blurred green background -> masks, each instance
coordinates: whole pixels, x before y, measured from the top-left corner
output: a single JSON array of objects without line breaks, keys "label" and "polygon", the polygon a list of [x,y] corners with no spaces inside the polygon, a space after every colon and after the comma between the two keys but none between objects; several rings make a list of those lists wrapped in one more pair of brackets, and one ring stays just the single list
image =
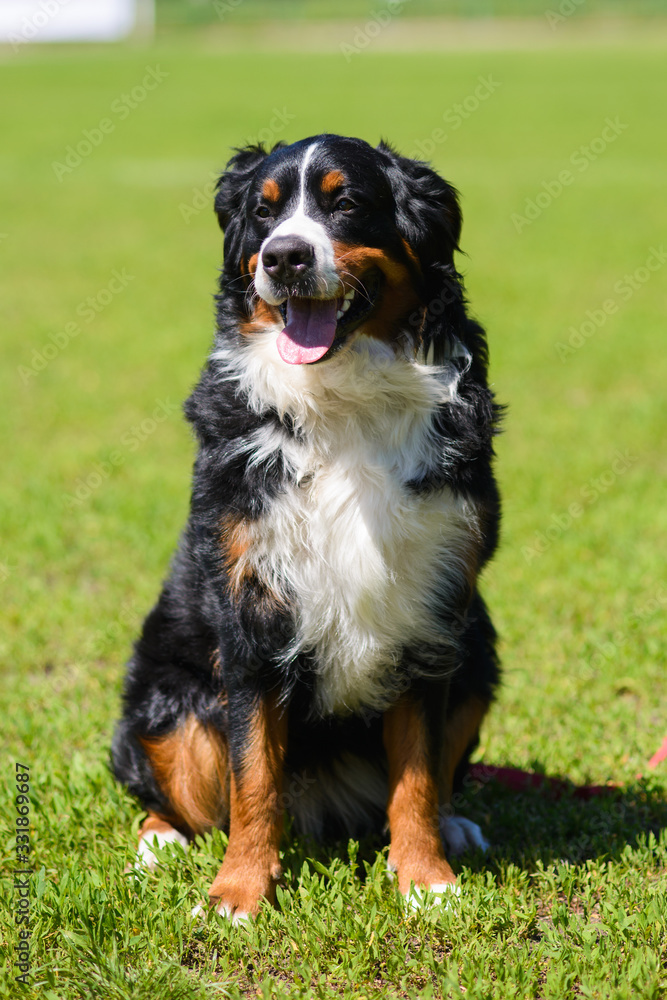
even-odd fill
[{"label": "blurred green background", "polygon": [[[0,188],[2,524],[0,660],[5,760],[27,758],[34,770],[35,859],[44,881],[35,913],[36,978],[55,996],[170,996],[151,976],[173,962],[183,996],[207,995],[222,983],[228,995],[307,995],[322,975],[321,996],[423,995],[418,973],[382,972],[371,952],[352,986],[345,977],[354,962],[322,953],[307,977],[299,948],[313,951],[312,926],[296,912],[291,948],[281,914],[270,915],[244,953],[209,926],[204,939],[182,922],[194,887],[203,888],[216,860],[192,861],[183,881],[175,861],[162,882],[142,882],[142,908],[122,877],[139,811],[106,773],[106,760],[125,660],[142,618],[155,598],[186,513],[193,445],[179,409],[203,362],[213,334],[213,293],[223,245],[211,207],[213,182],[235,146],[250,141],[291,141],[326,130],[390,141],[407,154],[425,156],[461,191],[464,219],[461,262],[473,311],[488,329],[493,387],[509,409],[497,456],[505,510],[502,547],[482,584],[502,636],[505,685],[483,731],[479,759],[625,787],[615,812],[484,790],[464,806],[496,845],[493,859],[468,859],[457,869],[475,906],[455,931],[436,922],[416,935],[396,912],[385,935],[450,995],[449,973],[474,996],[664,996],[665,912],[644,916],[648,898],[664,899],[665,850],[636,840],[665,826],[665,765],[649,775],[645,765],[666,732],[665,675],[667,587],[665,276],[666,22],[664,2],[465,3],[479,19],[455,20],[465,4],[413,0],[378,33],[372,27],[383,4],[229,1],[223,20],[212,4],[162,1],[156,38],[112,46],[10,46],[0,51]],[[303,848],[291,840],[292,888],[328,907],[336,893],[301,866]],[[11,831],[12,774],[6,770],[1,783]],[[80,912],[62,883],[65,871],[86,904]],[[608,951],[584,942],[603,925]],[[158,906],[165,926],[148,925],[145,909]],[[372,923],[349,942],[363,951]],[[617,912],[638,916],[629,931],[618,922]],[[350,888],[344,907],[367,906]],[[489,916],[492,898],[511,917]],[[10,834],[1,842],[9,865]],[[244,954],[257,970],[249,981]]]},{"label": "blurred green background", "polygon": [[[365,0],[270,0],[193,0],[156,0],[156,11],[160,25],[206,23],[222,17],[231,21],[280,18],[299,19],[358,19],[371,16],[386,5]],[[458,18],[519,17],[544,17],[546,11],[550,10],[565,17],[575,14],[591,16],[608,15],[638,16],[664,14],[667,9],[666,0],[559,0],[553,3],[545,3],[540,0],[396,0],[396,8],[411,17],[454,17]]]}]

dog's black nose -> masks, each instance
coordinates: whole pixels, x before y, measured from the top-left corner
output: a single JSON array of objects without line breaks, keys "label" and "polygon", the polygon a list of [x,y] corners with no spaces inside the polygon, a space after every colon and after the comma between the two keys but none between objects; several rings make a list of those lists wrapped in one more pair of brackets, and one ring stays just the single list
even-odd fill
[{"label": "dog's black nose", "polygon": [[305,240],[296,236],[277,236],[268,243],[262,254],[262,261],[265,270],[270,277],[286,285],[290,285],[302,277],[315,260],[315,254],[314,247]]}]

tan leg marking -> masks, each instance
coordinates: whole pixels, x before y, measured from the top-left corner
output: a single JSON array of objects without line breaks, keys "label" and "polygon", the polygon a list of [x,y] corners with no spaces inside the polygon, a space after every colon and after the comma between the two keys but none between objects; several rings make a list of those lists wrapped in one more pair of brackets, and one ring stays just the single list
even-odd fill
[{"label": "tan leg marking", "polygon": [[447,804],[451,798],[455,771],[466,750],[476,735],[489,706],[487,702],[473,695],[457,707],[445,723],[444,744],[440,777],[440,801]]},{"label": "tan leg marking", "polygon": [[240,774],[231,774],[231,808],[229,842],[223,863],[209,891],[210,902],[222,913],[235,918],[256,914],[262,897],[274,901],[276,884],[280,877],[279,845],[283,823],[283,811],[281,803],[282,775],[287,733],[287,712],[277,706],[275,698],[270,697],[257,705]]},{"label": "tan leg marking", "polygon": [[399,889],[404,894],[409,893],[411,882],[427,888],[455,882],[455,876],[445,857],[438,829],[438,804],[437,783],[429,763],[426,728],[422,714],[410,696],[405,695],[385,713],[383,721],[383,736],[389,764],[389,784],[388,815],[391,839],[389,863],[397,872]]},{"label": "tan leg marking", "polygon": [[157,782],[170,804],[171,812],[160,818],[175,827],[186,830],[190,836],[212,828],[225,826],[229,810],[229,771],[226,739],[211,727],[206,727],[191,714],[178,729],[159,738],[141,740]]}]

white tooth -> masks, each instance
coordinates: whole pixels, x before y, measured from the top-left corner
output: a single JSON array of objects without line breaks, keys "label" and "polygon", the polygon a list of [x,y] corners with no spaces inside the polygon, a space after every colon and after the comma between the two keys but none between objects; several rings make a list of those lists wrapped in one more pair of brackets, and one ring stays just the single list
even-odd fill
[{"label": "white tooth", "polygon": [[345,300],[342,305],[341,310],[342,312],[346,312],[349,308],[351,304],[351,300]]},{"label": "white tooth", "polygon": [[354,290],[351,290],[343,297],[347,300],[351,300],[354,296],[355,293]]},{"label": "white tooth", "polygon": [[344,315],[344,311],[345,310],[341,309],[337,311],[336,318],[339,319]]}]

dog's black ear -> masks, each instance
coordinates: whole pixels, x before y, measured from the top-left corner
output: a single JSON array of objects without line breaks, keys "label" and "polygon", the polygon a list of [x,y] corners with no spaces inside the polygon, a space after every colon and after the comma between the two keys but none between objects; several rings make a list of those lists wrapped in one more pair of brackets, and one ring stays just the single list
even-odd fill
[{"label": "dog's black ear", "polygon": [[377,148],[385,157],[385,168],[395,200],[397,229],[418,258],[423,278],[422,294],[424,307],[420,321],[420,333],[425,352],[439,364],[453,351],[460,340],[465,344],[466,320],[462,281],[454,262],[454,254],[459,248],[462,218],[456,190],[425,163],[399,155],[384,141]]},{"label": "dog's black ear", "polygon": [[388,157],[388,175],[397,207],[397,226],[419,258],[424,269],[434,265],[452,263],[454,251],[458,249],[462,219],[456,190],[425,163],[399,155],[390,146],[383,142],[377,148]]},{"label": "dog's black ear", "polygon": [[214,206],[221,229],[226,230],[230,223],[238,214],[241,210],[257,168],[270,152],[260,144],[237,149],[217,182]]}]

